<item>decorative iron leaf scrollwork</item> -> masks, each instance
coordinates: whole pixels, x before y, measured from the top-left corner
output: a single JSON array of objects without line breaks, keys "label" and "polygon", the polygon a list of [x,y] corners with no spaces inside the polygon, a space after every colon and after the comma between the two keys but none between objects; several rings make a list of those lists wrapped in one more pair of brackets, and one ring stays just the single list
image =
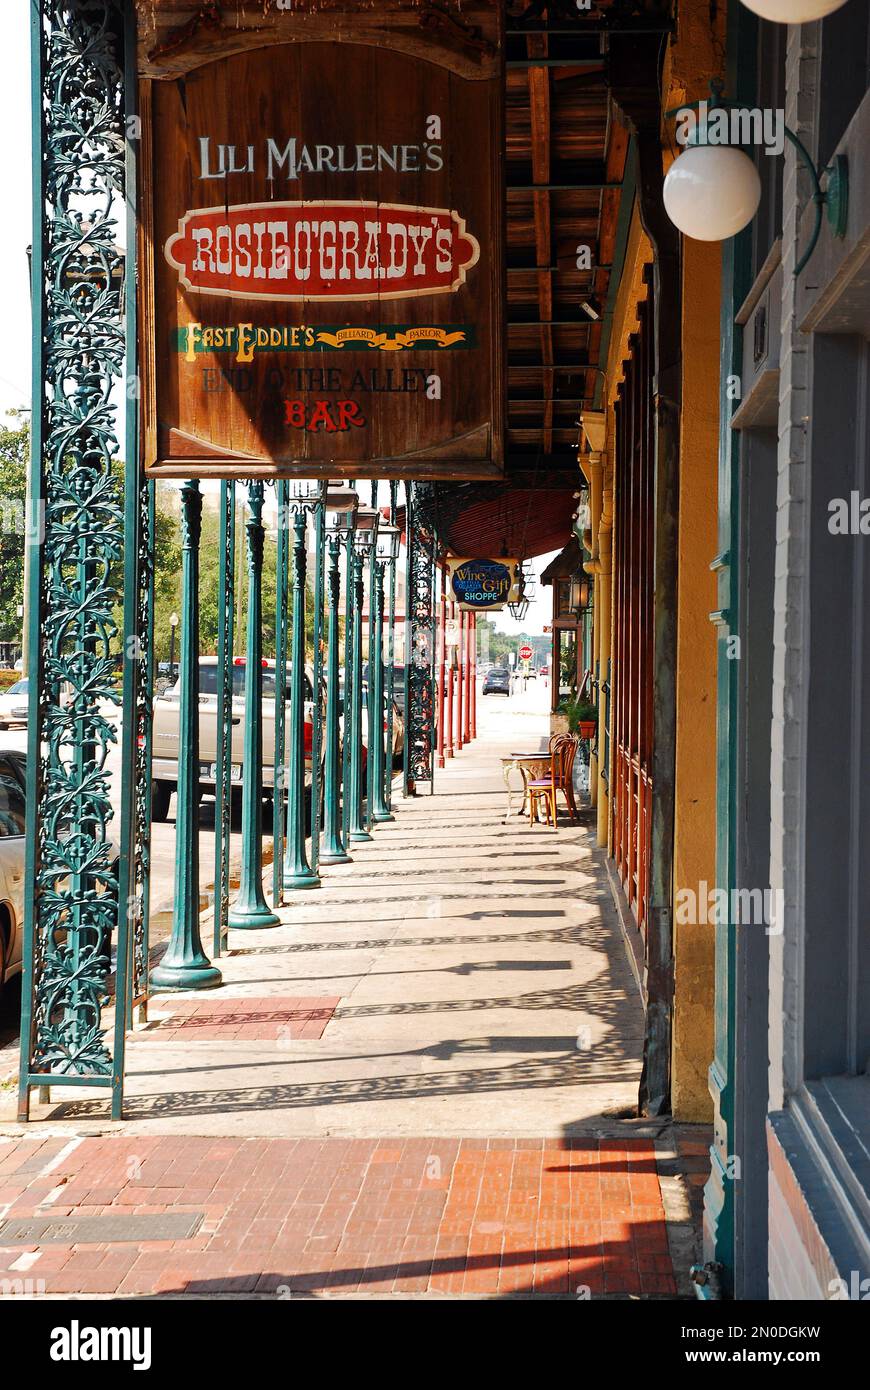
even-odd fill
[{"label": "decorative iron leaf scrollwork", "polygon": [[410,482],[407,486],[407,551],[408,557],[407,600],[410,629],[410,645],[408,657],[408,697],[406,789],[411,791],[419,781],[432,781],[434,765],[435,720],[434,665],[436,627],[434,571],[438,543],[429,519],[432,514],[431,485]]},{"label": "decorative iron leaf scrollwork", "polygon": [[109,828],[112,817],[106,760],[117,733],[106,709],[117,702],[112,645],[118,634],[113,612],[121,597],[114,577],[124,544],[122,501],[113,463],[119,452],[112,387],[123,371],[125,346],[120,289],[124,274],[116,211],[124,180],[122,11],[116,0],[40,0],[43,88],[40,139],[44,196],[41,255],[34,265],[34,310],[42,331],[43,394],[32,402],[42,446],[33,468],[42,505],[42,535],[35,553],[39,593],[38,651],[32,654],[40,753],[37,766],[28,767],[28,797],[37,799],[34,889],[28,931],[32,945],[29,1037],[23,1037],[23,1055],[29,1074],[106,1077],[113,1071],[100,1018],[109,974],[112,930],[117,918],[117,887]]}]

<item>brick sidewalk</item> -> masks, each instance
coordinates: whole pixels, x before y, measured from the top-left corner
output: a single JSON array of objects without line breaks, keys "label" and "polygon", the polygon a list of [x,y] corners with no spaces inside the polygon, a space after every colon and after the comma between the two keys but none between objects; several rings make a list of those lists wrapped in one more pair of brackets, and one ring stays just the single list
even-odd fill
[{"label": "brick sidewalk", "polygon": [[[516,1296],[676,1295],[653,1145],[649,1140],[444,1139],[272,1140],[147,1139],[137,1144],[131,1135],[85,1140],[73,1148],[24,1140],[0,1147],[0,1205],[6,1205],[6,1221],[40,1221],[39,1240],[6,1245],[0,1224],[0,1280],[28,1280],[39,1293],[222,1295],[362,1294]],[[176,1240],[140,1239],[76,1242],[69,1222],[81,1218],[151,1218],[155,1224],[167,1213],[189,1214],[197,1228],[192,1238]]]}]

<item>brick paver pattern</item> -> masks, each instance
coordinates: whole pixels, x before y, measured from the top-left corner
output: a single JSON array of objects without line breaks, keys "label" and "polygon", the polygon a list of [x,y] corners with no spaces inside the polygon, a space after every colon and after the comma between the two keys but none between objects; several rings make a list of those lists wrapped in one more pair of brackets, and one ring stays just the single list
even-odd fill
[{"label": "brick paver pattern", "polygon": [[296,997],[267,996],[259,998],[229,998],[214,1000],[181,1000],[174,1004],[171,1017],[158,1021],[152,1035],[158,1039],[167,1041],[194,1037],[200,1041],[243,1039],[268,1041],[305,1039],[316,1040],[321,1037],[339,1002],[339,997],[300,996]]},{"label": "brick paver pattern", "polygon": [[123,1135],[68,1143],[24,1139],[0,1145],[0,1214],[13,1218],[162,1214],[169,1210],[202,1213],[202,1224],[192,1240],[113,1244],[0,1246],[0,1287],[25,1276],[45,1294],[248,1294],[278,1297],[358,1294],[594,1297],[606,1294],[671,1295],[676,1294],[653,1146],[646,1139],[242,1139]]}]

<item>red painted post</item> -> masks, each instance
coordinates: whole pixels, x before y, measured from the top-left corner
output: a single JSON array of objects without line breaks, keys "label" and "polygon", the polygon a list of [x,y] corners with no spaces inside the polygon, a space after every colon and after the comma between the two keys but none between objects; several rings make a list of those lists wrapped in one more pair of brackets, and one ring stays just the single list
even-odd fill
[{"label": "red painted post", "polygon": [[466,650],[463,645],[466,640],[466,616],[460,608],[459,613],[459,641],[456,648],[456,749],[463,748],[466,738],[464,738],[464,708],[466,708]]},{"label": "red painted post", "polygon": [[[446,711],[446,723],[444,739],[444,749],[446,758],[454,757],[453,735],[453,701],[454,685],[453,648],[451,645],[447,652]],[[451,599],[445,609],[448,618],[452,620],[454,605]]]},{"label": "red painted post", "polygon": [[446,603],[445,598],[446,585],[445,574],[442,569],[440,576],[441,588],[439,600],[436,657],[437,680],[436,701],[436,765],[440,768],[445,767],[444,741],[445,699],[445,684],[446,672],[445,653],[446,649],[445,638]]},{"label": "red painted post", "polygon": [[476,737],[476,614],[470,613],[468,617],[467,648],[468,690],[467,723],[467,735],[469,742]]},{"label": "red painted post", "polygon": [[469,745],[471,741],[471,613],[466,613],[466,629],[463,633],[463,665],[466,669],[466,699],[464,699],[463,718],[463,737]]}]

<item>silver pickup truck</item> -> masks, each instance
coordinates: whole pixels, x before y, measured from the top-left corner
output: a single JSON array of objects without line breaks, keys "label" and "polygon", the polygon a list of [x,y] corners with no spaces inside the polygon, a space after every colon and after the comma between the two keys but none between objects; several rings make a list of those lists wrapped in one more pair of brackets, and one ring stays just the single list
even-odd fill
[{"label": "silver pickup truck", "polygon": [[[162,821],[167,818],[170,800],[177,783],[180,699],[178,683],[154,700],[152,747],[152,820]],[[201,793],[213,794],[216,782],[218,751],[218,666],[216,657],[203,656],[199,661],[199,780]],[[245,657],[235,657],[233,664],[231,783],[241,787],[244,752],[245,691],[247,671]],[[266,660],[261,669],[263,696],[263,785],[269,789],[274,785],[276,666],[275,660]],[[310,786],[314,707],[312,670],[305,668],[305,784]],[[290,721],[289,688],[290,667],[288,663],[285,685],[285,718],[284,765],[286,782]]]}]

